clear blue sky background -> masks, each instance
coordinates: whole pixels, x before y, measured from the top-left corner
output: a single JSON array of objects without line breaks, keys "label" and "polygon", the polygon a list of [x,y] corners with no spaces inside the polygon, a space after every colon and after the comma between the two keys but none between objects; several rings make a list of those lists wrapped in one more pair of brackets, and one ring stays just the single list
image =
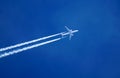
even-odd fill
[{"label": "clear blue sky background", "polygon": [[0,78],[120,78],[120,0],[0,0],[0,47],[5,47],[10,45],[37,38],[60,32],[65,30],[65,25],[73,29],[78,29],[81,31],[75,35],[70,42],[68,39],[63,39],[60,41],[29,50],[24,52],[0,59]]}]

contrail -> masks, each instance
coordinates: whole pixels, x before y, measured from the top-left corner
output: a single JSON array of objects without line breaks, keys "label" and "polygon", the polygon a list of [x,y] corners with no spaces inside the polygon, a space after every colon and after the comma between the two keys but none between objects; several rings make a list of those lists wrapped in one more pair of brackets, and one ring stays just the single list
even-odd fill
[{"label": "contrail", "polygon": [[[60,40],[61,38],[56,38],[57,39],[49,40],[50,41],[42,42],[42,43],[35,44],[27,47],[24,47],[25,48],[17,49],[17,50],[13,50],[14,51],[6,52],[0,55],[0,58],[6,57],[6,56],[12,55],[16,53],[17,53],[24,51],[50,43]],[[49,38],[47,37],[45,38],[45,37],[43,37],[44,39]],[[36,41],[38,41],[37,39]],[[33,41],[34,43],[35,41]],[[21,45],[23,45],[22,43]],[[57,34],[56,34],[57,35]],[[50,36],[49,37],[50,37]],[[29,43],[30,43],[30,42]],[[32,42],[31,42],[32,43]],[[24,44],[25,44],[25,43]]]},{"label": "contrail", "polygon": [[[66,28],[68,32],[63,32],[56,34],[44,37],[36,39],[29,41],[24,42],[19,44],[14,45],[3,48],[0,49],[1,55],[0,53],[0,58],[1,58],[11,55],[24,51],[37,47],[50,43],[63,39],[65,36],[69,35],[69,39],[71,40],[71,38],[73,35],[73,33],[75,33],[79,31],[80,30],[75,30],[69,29],[66,25],[65,28]],[[61,37],[62,38],[58,37],[57,38],[47,41],[46,41],[36,44],[35,43],[36,42],[50,38],[55,37],[60,35]],[[33,45],[29,45],[32,43],[34,43]],[[23,46],[23,47],[23,48],[19,48],[21,47]],[[24,48],[25,45],[27,46],[25,47]],[[15,49],[18,48],[20,49]],[[3,52],[5,53],[2,53]]]},{"label": "contrail", "polygon": [[62,33],[57,33],[59,34],[56,34],[48,36],[41,38],[36,39],[29,41],[18,44],[7,47],[3,48],[0,49],[0,52],[8,50],[19,47],[33,43],[43,40],[57,36],[61,34]]}]

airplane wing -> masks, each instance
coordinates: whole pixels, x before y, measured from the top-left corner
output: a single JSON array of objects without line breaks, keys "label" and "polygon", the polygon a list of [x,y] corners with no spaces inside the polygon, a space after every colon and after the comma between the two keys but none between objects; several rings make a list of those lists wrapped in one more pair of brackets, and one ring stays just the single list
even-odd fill
[{"label": "airplane wing", "polygon": [[73,31],[66,26],[65,27],[69,33],[69,39],[70,41],[73,35]]},{"label": "airplane wing", "polygon": [[65,27],[69,32],[70,30],[66,25]]}]

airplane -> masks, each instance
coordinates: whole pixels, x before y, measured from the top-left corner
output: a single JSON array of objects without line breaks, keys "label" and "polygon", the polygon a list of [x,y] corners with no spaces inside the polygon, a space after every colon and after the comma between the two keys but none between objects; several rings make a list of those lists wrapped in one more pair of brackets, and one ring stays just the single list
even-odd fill
[{"label": "airplane", "polygon": [[79,31],[80,30],[75,30],[69,29],[66,25],[65,27],[68,32],[62,32],[61,34],[63,39],[65,35],[69,35],[69,40],[71,40],[72,36],[74,36],[73,32],[74,33]]}]

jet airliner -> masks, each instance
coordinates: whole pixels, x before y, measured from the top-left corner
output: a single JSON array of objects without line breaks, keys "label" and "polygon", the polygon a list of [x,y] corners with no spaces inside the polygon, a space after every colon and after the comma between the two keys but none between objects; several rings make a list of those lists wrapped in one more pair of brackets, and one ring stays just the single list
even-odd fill
[{"label": "jet airliner", "polygon": [[75,33],[79,31],[80,30],[75,30],[69,29],[66,25],[65,27],[68,32],[62,32],[61,35],[63,39],[66,35],[69,35],[69,40],[71,40],[72,36],[74,36],[73,32],[74,33]]}]

